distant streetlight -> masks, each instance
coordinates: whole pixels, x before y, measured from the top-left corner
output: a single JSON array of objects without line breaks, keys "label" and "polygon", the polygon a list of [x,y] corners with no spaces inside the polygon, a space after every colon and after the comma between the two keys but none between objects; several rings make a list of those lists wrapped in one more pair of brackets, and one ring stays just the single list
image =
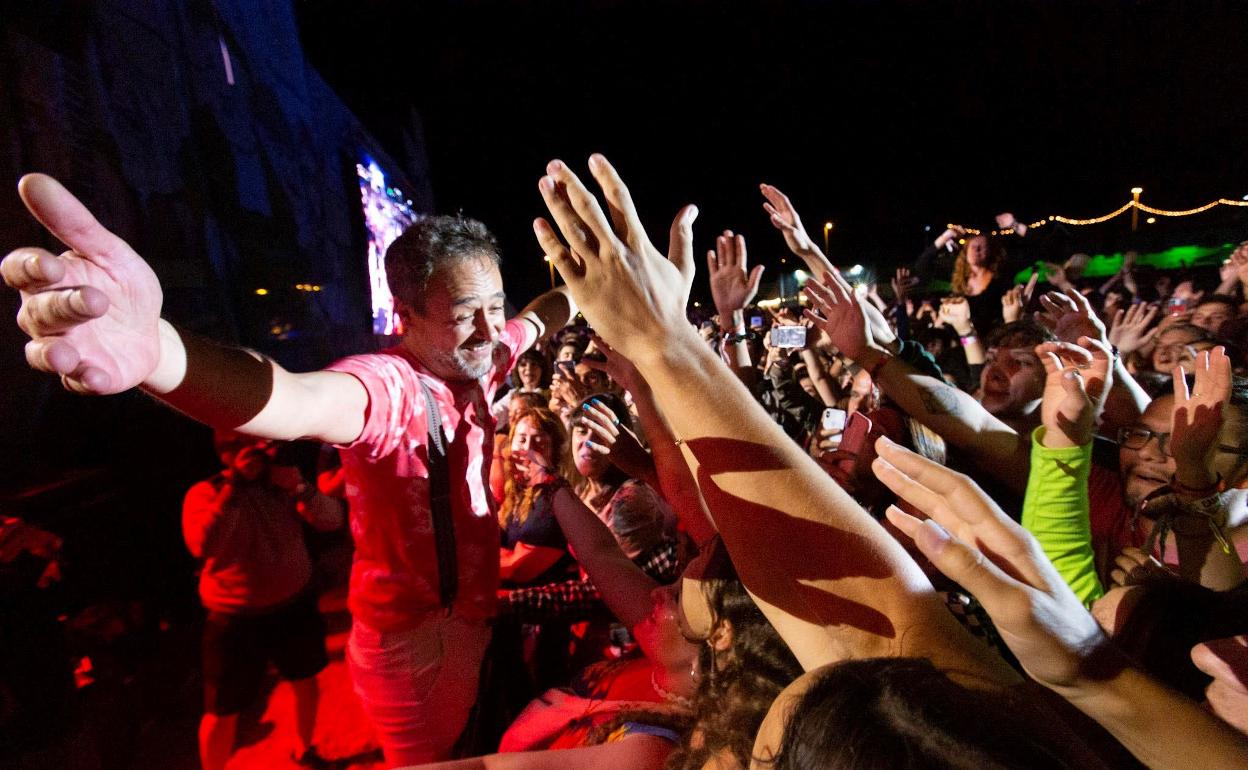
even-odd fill
[{"label": "distant streetlight", "polygon": [[1132,188],[1131,192],[1133,196],[1132,221],[1131,227],[1133,232],[1138,229],[1139,204],[1140,196],[1143,191],[1143,188],[1137,186]]},{"label": "distant streetlight", "polygon": [[829,249],[829,237],[830,231],[834,229],[835,225],[832,221],[826,221],[823,227],[824,249],[825,257],[828,253]]}]

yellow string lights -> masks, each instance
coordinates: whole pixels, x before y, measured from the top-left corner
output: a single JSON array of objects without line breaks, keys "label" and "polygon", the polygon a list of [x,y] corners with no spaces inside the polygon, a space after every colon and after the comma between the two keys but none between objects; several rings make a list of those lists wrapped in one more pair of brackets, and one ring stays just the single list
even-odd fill
[{"label": "yellow string lights", "polygon": [[[1103,216],[1086,219],[1079,219],[1056,215],[1027,224],[1028,229],[1035,229],[1051,222],[1057,222],[1070,225],[1081,226],[1097,224],[1111,220],[1135,208],[1155,216],[1180,217],[1202,213],[1220,205],[1242,207],[1248,207],[1248,200],[1235,200],[1221,198],[1191,209],[1181,210],[1168,210],[1152,207],[1139,202],[1135,187],[1132,192],[1136,195],[1136,199],[1131,200],[1112,212]],[[1016,231],[1011,228],[990,231],[992,235],[1013,235]],[[967,235],[980,235],[982,230],[970,228],[962,228]],[[953,229],[960,226],[948,223],[947,228]],[[1150,218],[1149,223],[1153,223],[1156,219]]]}]

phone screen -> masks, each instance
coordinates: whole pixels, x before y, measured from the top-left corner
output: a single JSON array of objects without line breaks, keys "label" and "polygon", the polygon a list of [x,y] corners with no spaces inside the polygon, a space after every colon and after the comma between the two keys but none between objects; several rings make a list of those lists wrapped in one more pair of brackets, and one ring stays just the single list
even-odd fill
[{"label": "phone screen", "polygon": [[749,324],[751,329],[761,329],[763,326],[763,320],[762,316],[756,315],[750,317]]},{"label": "phone screen", "polygon": [[805,346],[806,342],[806,327],[802,326],[777,326],[772,329],[771,334],[771,346],[781,348],[800,348]]}]

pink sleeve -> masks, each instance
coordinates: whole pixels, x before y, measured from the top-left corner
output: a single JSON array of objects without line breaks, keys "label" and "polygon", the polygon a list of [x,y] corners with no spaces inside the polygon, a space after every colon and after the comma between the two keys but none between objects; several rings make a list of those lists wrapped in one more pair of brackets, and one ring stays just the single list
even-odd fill
[{"label": "pink sleeve", "polygon": [[420,384],[412,368],[398,355],[382,353],[353,356],[336,362],[327,369],[352,374],[363,384],[368,395],[368,403],[363,430],[354,442],[338,446],[345,449],[367,447],[370,459],[377,460],[394,452],[408,435],[407,427],[412,424],[424,424],[424,399]]},{"label": "pink sleeve", "polygon": [[517,317],[509,320],[506,324],[499,338],[502,347],[495,360],[495,368],[492,375],[491,386],[496,387],[501,384],[514,367],[519,356],[536,342],[537,336],[537,330],[533,323]]}]

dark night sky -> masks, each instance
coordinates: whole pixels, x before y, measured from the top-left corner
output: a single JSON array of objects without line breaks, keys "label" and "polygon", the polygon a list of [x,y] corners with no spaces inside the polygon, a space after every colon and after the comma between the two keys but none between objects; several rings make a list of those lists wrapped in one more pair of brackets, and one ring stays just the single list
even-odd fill
[{"label": "dark night sky", "polygon": [[528,223],[543,210],[535,186],[547,159],[558,156],[582,169],[589,151],[600,150],[612,158],[632,188],[653,236],[660,242],[677,207],[691,200],[703,210],[696,231],[703,249],[715,231],[729,226],[750,236],[751,254],[775,268],[782,246],[762,213],[756,183],[766,180],[788,191],[815,235],[826,217],[838,222],[832,248],[835,260],[889,263],[910,258],[923,246],[923,225],[957,221],[982,224],[1006,208],[1025,220],[1054,213],[1093,217],[1118,207],[1137,183],[1153,205],[1177,209],[1248,193],[1248,6],[1241,2],[973,2],[721,3],[711,2],[421,3],[358,1],[296,4],[307,54],[328,81],[384,142],[389,121],[413,105],[423,118],[438,209],[478,216],[498,233],[505,249],[509,290],[520,301],[536,293],[547,280]]}]

